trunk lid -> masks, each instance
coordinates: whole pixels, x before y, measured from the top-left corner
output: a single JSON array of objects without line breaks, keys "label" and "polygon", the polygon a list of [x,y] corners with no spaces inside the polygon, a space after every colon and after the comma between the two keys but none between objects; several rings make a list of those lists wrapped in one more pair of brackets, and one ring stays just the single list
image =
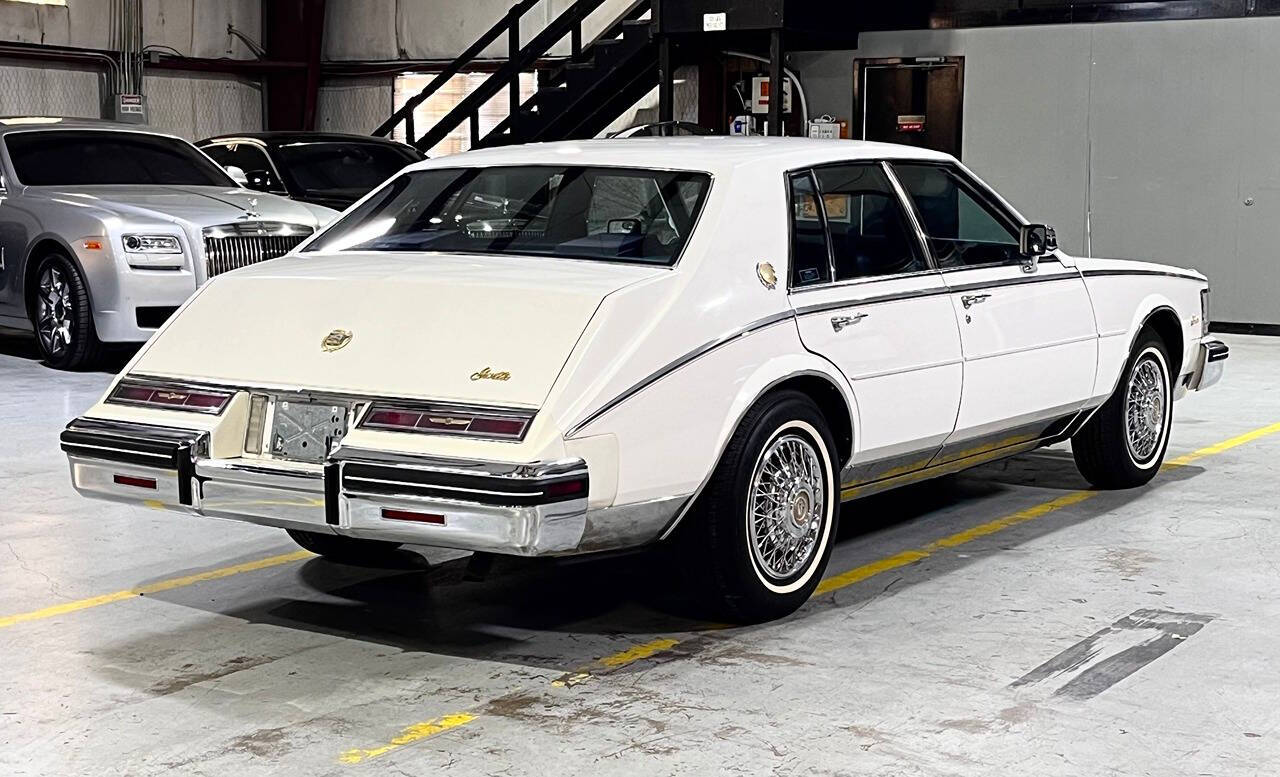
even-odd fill
[{"label": "trunk lid", "polygon": [[671,271],[664,269],[542,258],[401,254],[352,254],[329,257],[303,254],[232,272],[215,280],[157,335],[131,368],[136,373],[268,388],[312,390],[537,408],[543,401],[603,297],[627,285]]}]

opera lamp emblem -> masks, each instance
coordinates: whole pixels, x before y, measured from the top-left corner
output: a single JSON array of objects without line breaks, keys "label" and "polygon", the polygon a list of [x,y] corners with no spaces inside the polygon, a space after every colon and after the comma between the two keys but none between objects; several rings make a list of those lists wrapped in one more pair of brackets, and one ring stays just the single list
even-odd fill
[{"label": "opera lamp emblem", "polygon": [[776,271],[770,262],[760,262],[757,266],[757,274],[760,281],[767,289],[772,290],[776,288],[777,280]]},{"label": "opera lamp emblem", "polygon": [[349,330],[341,329],[334,329],[323,338],[321,345],[323,351],[328,352],[332,352],[340,350],[345,347],[351,342],[353,335]]},{"label": "opera lamp emblem", "polygon": [[504,382],[509,380],[511,376],[509,372],[504,371],[496,372],[488,367],[486,367],[481,370],[474,373],[470,376],[471,381],[488,380],[502,381]]}]

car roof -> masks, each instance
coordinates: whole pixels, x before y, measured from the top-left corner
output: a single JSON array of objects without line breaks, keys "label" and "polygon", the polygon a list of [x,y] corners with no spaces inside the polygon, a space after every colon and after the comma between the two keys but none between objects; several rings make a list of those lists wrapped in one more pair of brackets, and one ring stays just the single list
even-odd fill
[{"label": "car roof", "polygon": [[862,141],[775,137],[680,136],[676,137],[639,137],[550,142],[498,147],[439,157],[416,164],[413,168],[566,164],[688,170],[717,173],[744,166],[770,166],[786,170],[843,161],[890,159],[906,159],[928,161],[955,161],[951,155],[911,146]]},{"label": "car roof", "polygon": [[226,133],[197,141],[198,144],[238,139],[252,139],[272,143],[304,142],[309,141],[350,141],[390,144],[402,147],[407,145],[388,138],[346,133],[291,131],[253,131],[237,133]]},{"label": "car roof", "polygon": [[146,132],[153,134],[169,134],[156,131],[143,125],[105,120],[77,117],[37,116],[0,116],[0,134],[14,131],[38,129],[83,129],[124,130]]}]

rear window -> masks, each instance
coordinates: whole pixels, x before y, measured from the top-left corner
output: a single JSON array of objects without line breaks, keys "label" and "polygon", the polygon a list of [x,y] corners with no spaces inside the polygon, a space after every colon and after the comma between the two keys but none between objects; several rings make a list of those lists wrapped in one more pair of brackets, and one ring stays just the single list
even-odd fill
[{"label": "rear window", "polygon": [[419,170],[395,178],[320,235],[306,251],[428,251],[561,257],[672,266],[686,243],[711,184],[708,174],[623,168],[545,166]]},{"label": "rear window", "polygon": [[220,168],[191,145],[180,139],[132,132],[56,130],[12,133],[4,138],[18,181],[25,185],[42,186],[141,184],[237,186]]}]

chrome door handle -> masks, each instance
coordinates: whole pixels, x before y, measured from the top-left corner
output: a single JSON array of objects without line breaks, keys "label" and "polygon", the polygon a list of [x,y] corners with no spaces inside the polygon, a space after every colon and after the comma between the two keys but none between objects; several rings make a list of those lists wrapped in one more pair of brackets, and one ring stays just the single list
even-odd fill
[{"label": "chrome door handle", "polygon": [[859,323],[869,315],[865,313],[858,313],[852,316],[841,316],[831,318],[831,322],[834,332],[839,333],[848,326],[854,325]]},{"label": "chrome door handle", "polygon": [[989,294],[978,294],[976,295],[967,295],[962,297],[962,304],[967,310],[977,304],[980,304],[986,301],[991,295]]}]

